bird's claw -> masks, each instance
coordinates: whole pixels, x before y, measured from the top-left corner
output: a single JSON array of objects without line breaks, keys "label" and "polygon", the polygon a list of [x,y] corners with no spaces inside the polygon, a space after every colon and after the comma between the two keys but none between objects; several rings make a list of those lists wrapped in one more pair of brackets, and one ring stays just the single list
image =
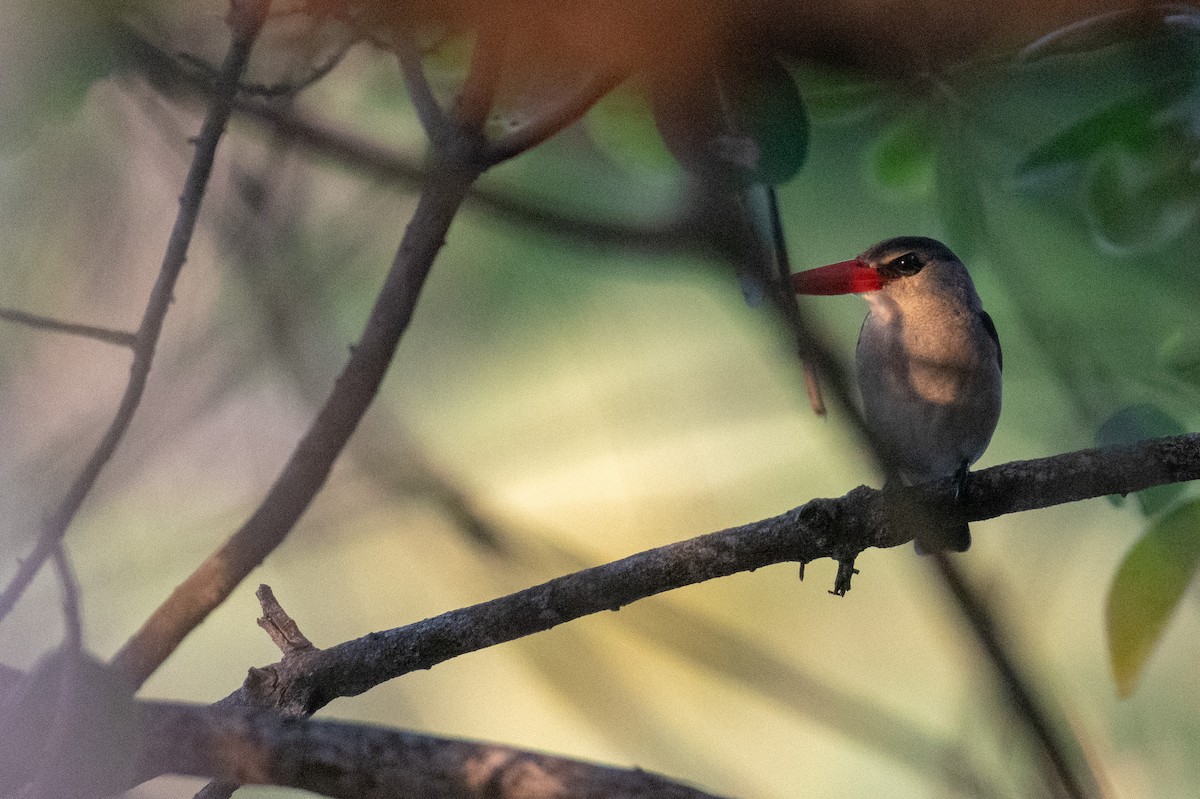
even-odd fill
[{"label": "bird's claw", "polygon": [[855,559],[852,557],[848,559],[838,561],[838,570],[833,588],[829,593],[838,596],[843,596],[851,589],[851,580],[854,575],[859,573],[859,570],[854,567]]},{"label": "bird's claw", "polygon": [[970,478],[969,465],[965,460],[955,473],[955,484],[954,499],[956,503],[962,504],[969,501],[970,487]]}]

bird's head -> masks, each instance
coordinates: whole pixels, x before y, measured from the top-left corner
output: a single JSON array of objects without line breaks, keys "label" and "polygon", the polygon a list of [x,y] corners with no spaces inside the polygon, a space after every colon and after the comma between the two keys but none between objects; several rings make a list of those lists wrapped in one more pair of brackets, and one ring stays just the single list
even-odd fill
[{"label": "bird's head", "polygon": [[797,273],[791,276],[795,293],[811,295],[865,294],[882,290],[894,293],[942,288],[969,280],[961,262],[950,249],[940,242],[927,237],[906,236],[886,240],[869,248],[857,258]]}]

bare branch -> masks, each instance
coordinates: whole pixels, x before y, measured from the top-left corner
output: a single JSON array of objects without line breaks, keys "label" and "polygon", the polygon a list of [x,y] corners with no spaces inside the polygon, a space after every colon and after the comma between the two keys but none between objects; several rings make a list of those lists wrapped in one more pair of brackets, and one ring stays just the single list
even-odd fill
[{"label": "bare branch", "polygon": [[0,597],[0,619],[6,617],[41,567],[57,546],[107,463],[121,442],[138,407],[147,382],[157,344],[173,295],[175,285],[184,264],[218,145],[231,112],[239,81],[247,65],[250,53],[271,0],[233,0],[231,6],[232,41],[220,71],[218,86],[214,93],[196,142],[196,148],[179,201],[180,205],[157,279],[137,333],[130,377],[118,409],[107,431],[58,507],[45,523],[33,552],[22,561],[15,576]]},{"label": "bare branch", "polygon": [[439,738],[383,728],[339,722],[281,720],[272,713],[247,709],[217,708],[144,701],[142,717],[145,724],[144,746],[139,757],[138,778],[144,780],[167,773],[221,778],[225,781],[299,788],[338,799],[394,799],[398,797],[453,797],[486,796],[492,799],[562,799],[566,797],[607,797],[611,799],[711,799],[711,795],[640,769],[620,769],[483,742]]},{"label": "bare branch", "polygon": [[97,340],[102,342],[130,348],[134,347],[138,337],[133,333],[96,326],[66,322],[14,309],[0,307],[0,319],[27,326]]},{"label": "bare branch", "polygon": [[[698,222],[692,214],[660,224],[624,224],[578,216],[547,205],[526,202],[507,194],[476,186],[468,196],[471,207],[510,224],[519,225],[556,238],[577,241],[587,245],[653,252],[677,253],[701,250]],[[238,103],[238,111],[246,118],[288,142],[352,168],[364,171],[371,176],[411,186],[419,185],[425,178],[425,167],[416,161],[368,139],[336,128],[291,109],[283,109],[261,101],[243,100]]]},{"label": "bare branch", "polygon": [[1050,772],[1057,778],[1058,786],[1072,799],[1084,799],[1100,795],[1094,784],[1085,784],[1077,774],[1067,753],[1067,745],[1056,732],[1046,710],[1030,688],[1026,677],[1022,675],[1011,653],[1011,646],[1005,641],[996,619],[980,596],[969,584],[959,568],[944,551],[933,555],[934,564],[943,577],[943,582],[963,611],[963,615],[979,643],[996,670],[1000,681],[1013,703],[1014,709],[1042,749],[1050,765]]},{"label": "bare branch", "polygon": [[405,83],[418,118],[422,125],[430,142],[436,147],[440,147],[450,133],[450,121],[435,97],[426,76],[422,62],[422,56],[415,42],[408,35],[399,35],[395,44],[395,49]]},{"label": "bare branch", "polygon": [[[470,205],[502,221],[530,228],[542,234],[587,245],[653,252],[677,253],[701,250],[700,225],[693,213],[659,224],[625,224],[573,215],[551,206],[527,202],[503,193],[475,186],[470,193]],[[424,164],[364,137],[339,129],[296,110],[254,98],[240,97],[235,104],[236,111],[244,118],[268,130],[272,135],[350,168],[366,172],[372,177],[411,186],[420,186],[427,174]],[[124,32],[131,51],[139,60],[147,77],[166,82],[173,87],[206,94],[213,90],[208,82],[181,67],[178,62],[132,30]]]},{"label": "bare branch", "polygon": [[[782,562],[806,562],[826,557],[845,562],[869,547],[894,547],[912,540],[915,531],[897,524],[892,501],[881,491],[862,486],[837,499],[816,499],[778,516],[642,552],[621,560],[573,573],[510,595],[330,647],[290,663],[275,664],[275,694],[282,710],[311,713],[338,696],[358,695],[387,680],[471,652],[542,631],[593,613],[611,610],[669,590]],[[953,478],[909,490],[939,513],[974,521],[1116,493],[1124,494],[1167,483],[1200,479],[1200,434],[1195,433],[1116,448],[1084,450],[1035,460],[1014,462],[973,473],[970,501],[962,506],[955,502]],[[244,688],[222,701],[238,703]]]},{"label": "bare branch", "polygon": [[177,588],[115,656],[113,664],[138,686],[164,661],[190,631],[206,618],[262,560],[283,541],[325,483],[331,468],[378,391],[400,338],[411,320],[418,296],[457,210],[478,174],[473,165],[437,159],[360,339],[320,411],[296,447],[273,486],[251,517]]}]

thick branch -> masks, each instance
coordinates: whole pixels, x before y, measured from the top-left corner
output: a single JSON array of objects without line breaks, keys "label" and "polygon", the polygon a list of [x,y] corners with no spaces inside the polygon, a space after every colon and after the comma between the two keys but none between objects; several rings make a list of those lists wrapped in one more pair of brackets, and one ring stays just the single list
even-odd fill
[{"label": "thick branch", "polygon": [[341,799],[394,799],[398,797],[487,797],[491,799],[563,799],[574,797],[681,799],[711,799],[710,795],[640,769],[619,769],[482,742],[444,739],[382,728],[338,722],[284,720],[269,712],[149,702],[143,703],[144,747],[139,754],[138,778],[143,780],[167,773],[219,778],[229,782],[294,787]]},{"label": "thick branch", "polygon": [[[868,547],[893,547],[912,540],[915,531],[898,526],[885,493],[862,486],[837,499],[816,499],[778,516],[642,552],[612,563],[590,568],[502,597],[401,627],[376,633],[275,665],[274,705],[285,712],[310,714],[339,696],[356,695],[390,679],[418,669],[426,669],[451,658],[548,629],[571,620],[625,605],[669,590],[778,563],[831,558],[846,562]],[[1200,479],[1200,434],[1193,433],[1116,448],[1086,450],[1034,460],[1014,462],[973,473],[970,503],[960,506],[953,504],[954,479],[944,480],[913,492],[924,497],[935,511],[973,521],[1117,493],[1124,494],[1163,484]],[[224,701],[231,703],[262,703],[239,690]]]},{"label": "thick branch", "polygon": [[133,346],[134,355],[129,380],[117,411],[108,429],[58,507],[45,523],[35,549],[21,564],[11,583],[0,597],[0,619],[8,614],[33,578],[64,536],[73,519],[123,438],[141,401],[166,315],[173,298],[175,284],[185,262],[218,145],[230,115],[240,79],[248,63],[250,53],[270,4],[270,0],[233,0],[231,15],[234,36],[218,76],[218,81],[196,143],[196,148],[179,201],[180,206],[167,246],[157,280],[153,288]]}]

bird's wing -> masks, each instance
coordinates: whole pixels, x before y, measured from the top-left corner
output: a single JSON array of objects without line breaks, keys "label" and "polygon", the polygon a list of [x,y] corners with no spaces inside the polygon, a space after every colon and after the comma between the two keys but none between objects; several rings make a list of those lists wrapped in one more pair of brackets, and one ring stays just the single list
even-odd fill
[{"label": "bird's wing", "polygon": [[1003,369],[1003,355],[996,328],[992,319],[986,311],[981,310],[979,315],[984,328],[987,333],[996,345],[998,366],[1002,372]]}]

